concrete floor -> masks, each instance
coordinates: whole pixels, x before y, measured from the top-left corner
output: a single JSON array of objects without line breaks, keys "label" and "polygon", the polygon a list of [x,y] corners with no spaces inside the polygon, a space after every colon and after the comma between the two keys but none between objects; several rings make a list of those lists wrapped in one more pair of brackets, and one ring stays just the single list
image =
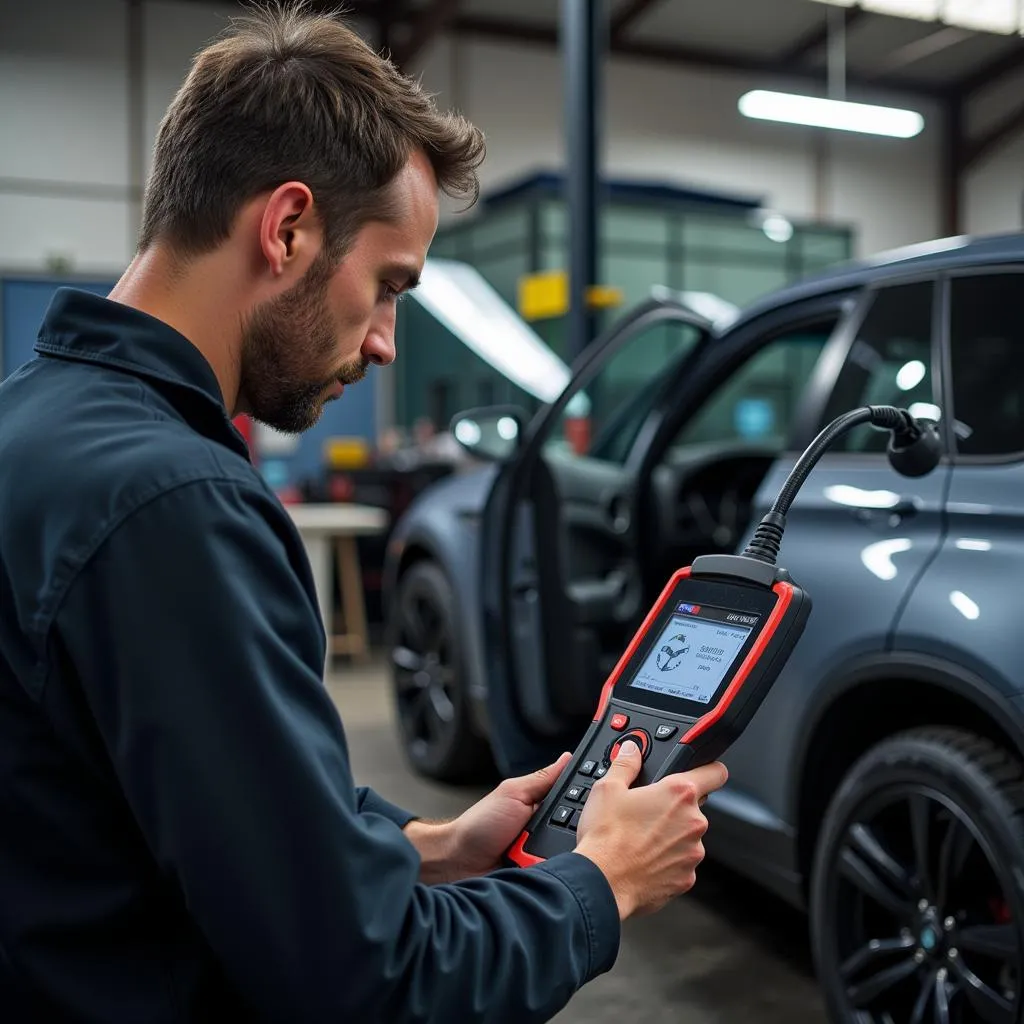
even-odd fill
[{"label": "concrete floor", "polygon": [[[763,1024],[825,1024],[826,1018],[813,976],[804,918],[722,868],[704,862],[694,891],[657,915],[626,923],[619,959],[612,971],[584,988],[555,1019],[560,1024],[602,1024],[627,1020],[632,1024],[659,1024],[677,1020],[692,1024],[734,1024],[751,1020]],[[368,669],[341,668],[332,675],[328,685],[345,722],[357,783],[370,785],[383,796],[426,817],[455,816],[483,792],[433,784],[413,775],[402,759],[392,721],[387,678],[379,665]]]}]

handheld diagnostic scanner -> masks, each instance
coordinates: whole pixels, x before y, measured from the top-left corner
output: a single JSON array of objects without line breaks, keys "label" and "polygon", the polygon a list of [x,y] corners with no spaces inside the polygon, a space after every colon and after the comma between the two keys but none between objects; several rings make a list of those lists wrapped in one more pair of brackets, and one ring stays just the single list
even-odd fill
[{"label": "handheld diagnostic scanner", "polygon": [[627,736],[639,746],[643,763],[636,786],[719,759],[744,729],[762,703],[799,640],[811,610],[811,598],[776,561],[785,527],[785,516],[809,472],[834,439],[856,426],[867,423],[892,432],[888,452],[891,464],[905,476],[921,476],[933,469],[941,456],[941,441],[933,424],[916,421],[906,410],[877,405],[859,409],[840,417],[822,431],[794,466],[770,511],[762,519],[743,555],[705,555],[673,574],[604,685],[593,720],[558,780],[507,854],[509,862],[525,867],[575,847],[577,826],[593,784],[605,775]]}]

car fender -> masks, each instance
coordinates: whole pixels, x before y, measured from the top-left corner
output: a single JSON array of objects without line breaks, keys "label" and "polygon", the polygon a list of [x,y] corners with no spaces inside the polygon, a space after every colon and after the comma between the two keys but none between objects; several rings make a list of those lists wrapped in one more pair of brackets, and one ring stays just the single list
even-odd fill
[{"label": "car fender", "polygon": [[793,754],[794,771],[789,772],[790,783],[784,817],[787,822],[795,823],[798,817],[802,784],[808,757],[817,730],[825,716],[837,701],[857,687],[865,684],[893,679],[924,683],[941,688],[971,703],[1003,730],[1020,756],[1024,759],[1024,701],[1019,694],[1004,690],[965,666],[947,657],[938,657],[910,650],[889,650],[856,657],[834,669],[816,689],[793,733],[797,738],[797,748]]},{"label": "car fender", "polygon": [[480,515],[494,476],[493,468],[488,467],[481,471],[445,479],[427,489],[414,501],[395,525],[388,543],[383,576],[384,614],[388,621],[401,572],[414,560],[424,556],[435,562],[451,581],[454,606],[453,615],[462,648],[464,678],[473,711],[474,726],[485,732],[483,709],[486,692],[480,620],[479,572],[480,556]]}]

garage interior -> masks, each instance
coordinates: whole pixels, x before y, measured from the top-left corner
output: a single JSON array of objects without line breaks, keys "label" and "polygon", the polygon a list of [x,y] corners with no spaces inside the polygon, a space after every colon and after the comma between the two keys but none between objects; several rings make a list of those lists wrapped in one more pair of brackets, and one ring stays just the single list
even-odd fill
[{"label": "garage interior", "polygon": [[[357,781],[431,819],[458,815],[499,779],[493,765],[477,779],[443,782],[411,764],[399,712],[394,573],[414,564],[393,531],[426,494],[502,462],[473,452],[489,407],[519,411],[494,419],[503,442],[519,441],[634,309],[647,303],[678,304],[706,331],[726,332],[750,310],[830,275],[870,273],[894,260],[942,259],[977,240],[1000,239],[976,259],[1009,266],[1024,236],[1024,0],[385,0],[348,0],[343,17],[372,45],[486,132],[480,201],[469,211],[445,202],[422,288],[399,308],[395,365],[376,368],[300,438],[239,418],[255,464],[294,518],[307,548],[330,644],[327,685],[345,726]],[[106,295],[133,255],[156,127],[195,54],[243,8],[222,0],[2,0],[0,21],[0,380],[30,361],[38,327],[57,287],[70,286]],[[822,992],[806,910],[712,856],[701,869],[695,890],[653,918],[628,922],[616,968],[575,995],[557,1021],[812,1024],[1010,1021],[1024,985],[1024,937],[1015,971],[990,983],[1003,1002],[912,1005],[904,1018],[879,1010],[841,1018]],[[782,482],[773,460],[788,453],[791,424],[813,437],[802,397],[824,371],[826,348],[870,281],[849,277],[849,304],[823,307],[750,365],[735,392],[678,435],[692,446],[734,445],[766,452],[756,474],[733,488],[710,473],[686,500],[701,543],[730,550],[746,536],[748,518],[725,521],[728,502],[750,507],[759,488]],[[915,304],[956,328],[958,291],[943,278],[925,297],[907,291],[873,360],[904,387],[841,375],[832,402],[910,402],[925,417],[947,382],[929,370],[939,334],[916,333]],[[942,479],[897,539],[883,531],[897,485],[838,462],[820,478],[841,505],[846,491],[874,495],[878,509],[843,512],[875,531],[853,558],[874,585],[926,572],[926,560],[903,567],[933,513],[956,536],[950,501],[977,505],[973,483]],[[565,459],[591,457],[624,426],[612,418],[692,342],[686,328],[642,358],[623,358],[585,389],[589,412],[569,404],[548,450]],[[1010,376],[1022,360],[1000,344],[1014,328],[984,297],[964,298],[974,311],[973,357],[942,364],[954,379],[989,365]],[[1013,519],[1019,450],[1008,440],[1004,449],[977,449],[977,458],[1006,470],[988,510],[996,521]],[[1002,751],[1017,741],[978,706],[971,711],[951,685],[941,727],[960,722]],[[977,431],[1023,436],[1024,396],[997,410],[982,397],[961,417]],[[989,622],[968,589],[950,583],[956,630]],[[982,557],[996,543],[962,528],[960,557]],[[845,453],[865,467],[881,449],[851,442]],[[475,545],[482,511],[462,512],[459,526]],[[1008,682],[999,693],[1022,715],[1024,699]],[[835,100],[834,108],[809,115],[801,100]],[[1020,307],[1021,290],[1000,290],[1001,308]],[[815,535],[824,559],[833,553],[824,526]],[[615,663],[603,649],[591,661],[603,673]],[[906,692],[931,700],[923,675]],[[989,663],[983,650],[968,669],[981,677]],[[486,664],[487,650],[461,650],[460,657]],[[333,13],[337,4],[310,0],[308,8]],[[603,633],[597,643],[619,644],[620,633]],[[579,665],[594,653],[580,643]],[[825,795],[811,809],[824,818]]]}]

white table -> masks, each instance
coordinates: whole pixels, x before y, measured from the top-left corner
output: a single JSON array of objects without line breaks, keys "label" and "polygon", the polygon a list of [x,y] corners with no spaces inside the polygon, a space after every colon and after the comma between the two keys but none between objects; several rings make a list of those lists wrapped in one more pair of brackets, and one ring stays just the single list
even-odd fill
[{"label": "white table", "polygon": [[[343,503],[299,504],[286,506],[302,538],[311,567],[320,608],[328,640],[327,647],[328,656],[334,653],[347,653],[360,660],[365,660],[369,652],[364,593],[356,542],[356,537],[382,533],[387,528],[389,517],[385,511],[374,507]],[[332,553],[337,560],[344,632],[335,634],[331,563]]]}]

